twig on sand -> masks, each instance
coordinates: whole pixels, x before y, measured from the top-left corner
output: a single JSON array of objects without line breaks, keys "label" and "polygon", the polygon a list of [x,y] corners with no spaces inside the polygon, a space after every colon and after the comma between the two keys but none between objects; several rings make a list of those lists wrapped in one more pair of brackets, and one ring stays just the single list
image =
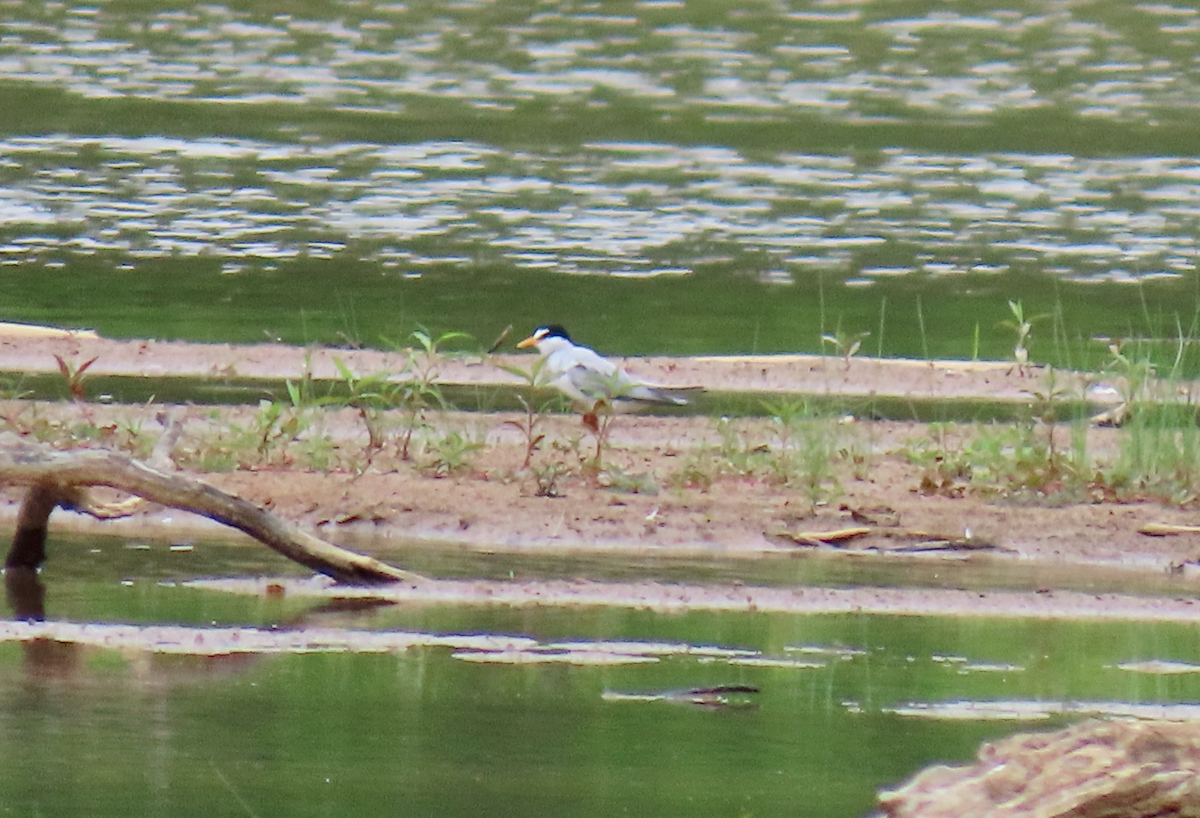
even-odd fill
[{"label": "twig on sand", "polygon": [[1200,533],[1200,526],[1176,525],[1153,523],[1149,523],[1138,529],[1139,533],[1149,536],[1165,536],[1196,533]]}]

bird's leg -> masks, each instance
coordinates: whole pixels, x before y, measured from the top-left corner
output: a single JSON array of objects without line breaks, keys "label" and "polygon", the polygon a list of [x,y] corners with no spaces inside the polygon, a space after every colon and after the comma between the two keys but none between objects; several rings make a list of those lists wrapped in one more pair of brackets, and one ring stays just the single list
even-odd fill
[{"label": "bird's leg", "polygon": [[596,439],[596,450],[593,464],[598,474],[602,467],[603,451],[608,439],[609,430],[613,419],[612,408],[605,400],[596,401],[593,411],[590,415],[592,422],[591,428]]},{"label": "bird's leg", "polygon": [[601,449],[601,443],[602,439],[598,414],[600,409],[601,404],[597,403],[591,411],[585,412],[582,416],[583,425],[591,431],[596,440],[596,453],[594,461],[593,461],[595,468],[599,468]]},{"label": "bird's leg", "polygon": [[597,413],[594,409],[593,411],[585,412],[582,416],[582,424],[586,427],[595,435],[599,436],[599,422]]}]

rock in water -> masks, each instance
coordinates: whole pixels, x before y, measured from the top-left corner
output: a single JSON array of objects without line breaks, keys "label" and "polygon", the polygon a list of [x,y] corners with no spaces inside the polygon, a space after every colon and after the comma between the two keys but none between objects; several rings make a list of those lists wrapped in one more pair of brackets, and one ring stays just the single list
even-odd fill
[{"label": "rock in water", "polygon": [[1152,816],[1200,816],[1200,724],[1092,720],[1056,732],[1021,734],[981,746],[976,764],[961,767],[939,766],[928,768],[897,789],[878,794],[882,813],[893,818],[1014,818],[1021,816],[1087,818],[1148,818]]}]

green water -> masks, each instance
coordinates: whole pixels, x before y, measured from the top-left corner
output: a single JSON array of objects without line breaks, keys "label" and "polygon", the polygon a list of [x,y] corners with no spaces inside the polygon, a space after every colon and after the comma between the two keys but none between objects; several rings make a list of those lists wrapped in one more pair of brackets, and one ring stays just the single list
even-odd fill
[{"label": "green water", "polygon": [[[189,551],[171,551],[167,542],[69,537],[52,540],[44,578],[51,620],[187,626],[202,634],[215,627],[330,628],[349,633],[493,634],[554,644],[605,641],[665,643],[748,652],[785,663],[777,668],[737,664],[738,655],[666,655],[651,663],[622,666],[502,665],[462,662],[448,646],[378,654],[313,652],[200,657],[66,645],[0,643],[0,796],[12,814],[99,815],[473,815],[856,816],[869,812],[876,789],[897,783],[930,762],[968,760],[980,741],[1024,729],[1058,726],[1080,716],[1056,716],[1027,723],[908,717],[913,706],[1018,702],[1105,712],[1117,703],[1155,705],[1193,701],[1200,695],[1200,674],[1150,676],[1120,669],[1118,664],[1155,659],[1196,663],[1200,647],[1194,627],[1124,623],[1088,624],[897,617],[693,613],[669,617],[645,611],[463,608],[394,606],[361,611],[327,610],[301,598],[271,599],[216,593],[182,584],[194,576],[289,573],[283,561],[256,546],[201,540]],[[671,702],[611,701],[606,692],[654,692],[719,684],[755,685],[754,707],[710,710]],[[457,555],[444,567],[452,573],[502,571],[507,558]],[[542,559],[539,572],[569,574],[578,565]],[[677,577],[694,580],[714,568],[678,566]]]},{"label": "green water", "polygon": [[[1105,336],[1138,339],[1165,365],[1175,361],[1175,340],[1200,336],[1196,298],[1198,20],[1194,9],[1166,5],[1004,3],[764,2],[734,5],[678,0],[558,4],[311,2],[297,8],[267,4],[124,3],[12,3],[0,25],[0,270],[5,284],[0,318],[94,327],[111,336],[376,345],[403,338],[416,325],[468,331],[487,343],[511,322],[519,333],[553,319],[610,354],[829,351],[821,335],[867,333],[863,353],[919,357],[1009,357],[1008,299],[1020,299],[1035,322],[1033,359],[1080,367],[1106,362]],[[1200,365],[1189,345],[1184,369]]]},{"label": "green water", "polygon": [[[703,2],[521,2],[91,3],[11,1],[0,22],[0,318],[95,328],[112,337],[384,345],[420,326],[468,331],[486,344],[511,322],[517,335],[553,319],[607,354],[834,351],[820,337],[862,335],[864,355],[1009,358],[1008,299],[1020,300],[1034,321],[1032,359],[1083,368],[1104,365],[1108,336],[1128,339],[1169,369],[1179,340],[1200,337],[1195,241],[1200,221],[1200,13],[1167,3]],[[333,621],[344,629],[523,635],[539,640],[674,640],[802,659],[816,645],[820,668],[745,666],[684,656],[624,667],[475,665],[437,646],[380,655],[315,653],[208,659],[65,646],[0,643],[0,803],[15,815],[519,815],[856,816],[869,810],[874,792],[935,761],[969,759],[980,740],[1013,732],[1013,723],[911,717],[956,702],[1095,712],[1197,700],[1197,674],[1151,675],[1118,668],[1123,662],[1200,660],[1195,629],[1178,626],[699,614],[675,617],[620,610],[389,609],[358,615],[315,613],[300,601],[247,599],[181,586],[175,580],[287,571],[247,548],[137,549],[109,540],[56,542],[45,577],[49,616],[78,622],[253,626]],[[1005,578],[809,565],[644,566],[651,575],[800,583],[1007,583]],[[761,686],[757,709],[707,711],[665,702],[608,702],[604,691],[654,691],[731,682]],[[453,573],[503,572],[494,559],[456,563]],[[1200,370],[1190,342],[1179,357],[1184,373]],[[536,570],[569,577],[578,566],[549,564]]]}]

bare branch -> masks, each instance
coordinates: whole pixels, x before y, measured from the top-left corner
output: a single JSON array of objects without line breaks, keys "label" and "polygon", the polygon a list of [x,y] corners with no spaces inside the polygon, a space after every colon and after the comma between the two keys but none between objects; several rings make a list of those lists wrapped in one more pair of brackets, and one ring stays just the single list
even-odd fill
[{"label": "bare branch", "polygon": [[377,584],[401,581],[419,584],[423,577],[329,543],[277,518],[252,503],[180,474],[165,474],[119,453],[105,450],[59,451],[33,443],[12,434],[0,434],[0,482],[30,487],[18,516],[18,529],[5,565],[35,567],[45,560],[44,542],[50,513],[58,506],[103,517],[125,512],[124,504],[94,504],[87,498],[86,487],[97,486],[110,487],[162,505],[193,512],[241,530],[290,559],[337,580],[353,584]]}]

